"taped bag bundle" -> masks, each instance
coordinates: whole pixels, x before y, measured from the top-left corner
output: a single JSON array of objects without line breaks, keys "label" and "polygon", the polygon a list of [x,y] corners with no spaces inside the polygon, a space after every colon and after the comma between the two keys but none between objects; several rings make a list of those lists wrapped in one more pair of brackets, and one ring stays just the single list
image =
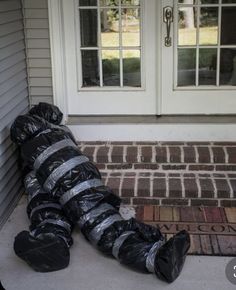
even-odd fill
[{"label": "taped bag bundle", "polygon": [[[190,244],[189,234],[185,231],[181,231],[166,242],[158,228],[141,223],[134,219],[124,220],[119,213],[120,198],[115,195],[112,190],[103,184],[100,173],[94,164],[85,156],[79,150],[72,134],[65,126],[58,125],[62,115],[57,107],[46,104],[39,104],[27,114],[16,119],[11,128],[12,140],[20,146],[22,162],[31,172],[26,178],[34,176],[33,180],[37,182],[37,186],[29,196],[34,196],[30,202],[27,209],[32,223],[30,235],[39,239],[50,236],[49,231],[67,246],[67,251],[72,243],[70,236],[72,227],[66,229],[65,224],[70,225],[78,224],[85,237],[100,250],[108,255],[112,255],[122,263],[142,272],[155,273],[159,278],[168,282],[174,281],[180,275]],[[36,266],[37,262],[32,263],[32,257],[27,257],[28,264]],[[40,213],[45,207],[51,211],[46,214]],[[16,237],[15,246],[15,252],[20,256],[16,249],[19,244]],[[42,234],[42,226],[48,228]],[[34,216],[37,206],[39,215]],[[64,217],[58,210],[63,210]],[[36,202],[32,201],[37,197]],[[30,187],[26,184],[26,189]],[[25,249],[30,243],[26,244]]]}]

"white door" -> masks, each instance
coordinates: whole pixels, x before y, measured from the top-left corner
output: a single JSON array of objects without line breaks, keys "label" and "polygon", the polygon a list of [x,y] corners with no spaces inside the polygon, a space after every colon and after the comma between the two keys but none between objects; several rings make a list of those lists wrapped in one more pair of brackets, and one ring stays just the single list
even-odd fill
[{"label": "white door", "polygon": [[62,4],[64,28],[64,41],[68,103],[68,114],[73,115],[112,115],[116,114],[123,115],[155,115],[157,111],[157,99],[156,92],[157,88],[156,75],[157,68],[156,63],[156,7],[157,1],[153,0],[144,1],[134,0],[63,0]]},{"label": "white door", "polygon": [[[162,82],[161,105],[161,114],[236,114],[236,108],[236,21],[236,0],[231,0],[162,0],[162,18],[166,16],[171,18],[171,9],[173,9],[173,22],[162,23]],[[171,43],[164,43],[168,33],[167,25],[171,26],[170,33]]]}]

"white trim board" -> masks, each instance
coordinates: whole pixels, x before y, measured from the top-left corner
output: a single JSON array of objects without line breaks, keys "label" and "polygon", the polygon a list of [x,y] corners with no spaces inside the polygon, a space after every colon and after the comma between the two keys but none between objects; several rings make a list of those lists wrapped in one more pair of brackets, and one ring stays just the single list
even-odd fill
[{"label": "white trim board", "polygon": [[78,141],[217,141],[221,142],[228,141],[236,141],[236,124],[157,124],[95,124],[87,125],[71,125],[69,126]]}]

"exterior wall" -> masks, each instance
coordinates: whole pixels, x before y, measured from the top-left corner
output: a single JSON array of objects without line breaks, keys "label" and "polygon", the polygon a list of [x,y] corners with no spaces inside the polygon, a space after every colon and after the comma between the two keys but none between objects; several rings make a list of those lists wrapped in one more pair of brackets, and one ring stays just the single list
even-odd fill
[{"label": "exterior wall", "polygon": [[16,146],[12,144],[9,135],[9,129],[12,122],[16,116],[27,111],[29,103],[28,99],[27,74],[25,56],[25,48],[23,22],[21,2],[20,0],[4,0],[0,2],[0,225],[4,222],[5,218],[14,206],[21,192],[21,181],[17,166],[17,155]]},{"label": "exterior wall", "polygon": [[49,29],[48,16],[48,9],[47,0],[23,0],[23,7],[25,23],[26,47],[27,57],[28,73],[29,85],[30,101],[31,105],[36,105],[39,101],[53,103],[52,84],[51,62],[50,51]]}]

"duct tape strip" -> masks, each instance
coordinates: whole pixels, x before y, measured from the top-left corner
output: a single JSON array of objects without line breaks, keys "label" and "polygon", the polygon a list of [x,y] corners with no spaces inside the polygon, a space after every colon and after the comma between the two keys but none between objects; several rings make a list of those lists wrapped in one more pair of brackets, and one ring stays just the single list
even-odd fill
[{"label": "duct tape strip", "polygon": [[54,187],[57,181],[65,174],[76,166],[89,161],[89,160],[86,156],[80,155],[82,156],[77,156],[70,159],[55,169],[53,171],[48,177],[45,182],[43,186],[45,190],[49,191],[53,190]]},{"label": "duct tape strip", "polygon": [[154,265],[155,259],[157,252],[159,249],[165,242],[164,240],[161,240],[157,241],[157,242],[153,244],[152,248],[150,250],[146,259],[146,267],[149,272],[154,273],[155,273],[155,270]]},{"label": "duct tape strip", "polygon": [[42,131],[35,136],[36,137],[37,137],[43,134],[46,134],[52,131],[51,129],[45,129],[47,130]]},{"label": "duct tape strip", "polygon": [[95,227],[93,228],[89,234],[89,239],[94,245],[98,245],[97,244],[101,238],[105,230],[114,223],[114,222],[123,220],[123,219],[119,214],[115,214],[111,216],[110,216],[104,220],[99,224]]},{"label": "duct tape strip", "polygon": [[30,214],[30,218],[32,218],[32,217],[36,211],[44,209],[51,208],[61,210],[61,205],[60,205],[56,203],[48,203],[46,204],[42,204],[32,209],[31,213]]},{"label": "duct tape strip", "polygon": [[107,203],[103,203],[96,207],[92,209],[92,210],[80,217],[78,224],[81,229],[88,220],[92,223],[93,223],[96,218],[105,212],[109,210],[111,210],[116,209],[113,206]]},{"label": "duct tape strip", "polygon": [[71,228],[70,224],[66,222],[61,220],[47,219],[43,221],[37,226],[37,228],[44,225],[49,224],[50,224],[62,227],[70,234],[71,232]]},{"label": "duct tape strip", "polygon": [[115,241],[112,249],[112,255],[117,259],[119,259],[119,252],[120,248],[124,242],[130,235],[135,234],[135,232],[133,231],[125,231],[127,232],[123,232]]},{"label": "duct tape strip", "polygon": [[56,152],[66,147],[76,147],[77,149],[77,145],[70,139],[65,139],[58,142],[57,142],[50,146],[41,153],[36,159],[34,163],[34,169],[37,170],[41,166],[43,162]]},{"label": "duct tape strip", "polygon": [[61,196],[60,201],[61,204],[64,205],[71,199],[75,196],[79,194],[85,190],[92,188],[95,188],[103,185],[103,182],[99,179],[91,179],[89,180],[88,180],[78,184],[74,187]]}]

